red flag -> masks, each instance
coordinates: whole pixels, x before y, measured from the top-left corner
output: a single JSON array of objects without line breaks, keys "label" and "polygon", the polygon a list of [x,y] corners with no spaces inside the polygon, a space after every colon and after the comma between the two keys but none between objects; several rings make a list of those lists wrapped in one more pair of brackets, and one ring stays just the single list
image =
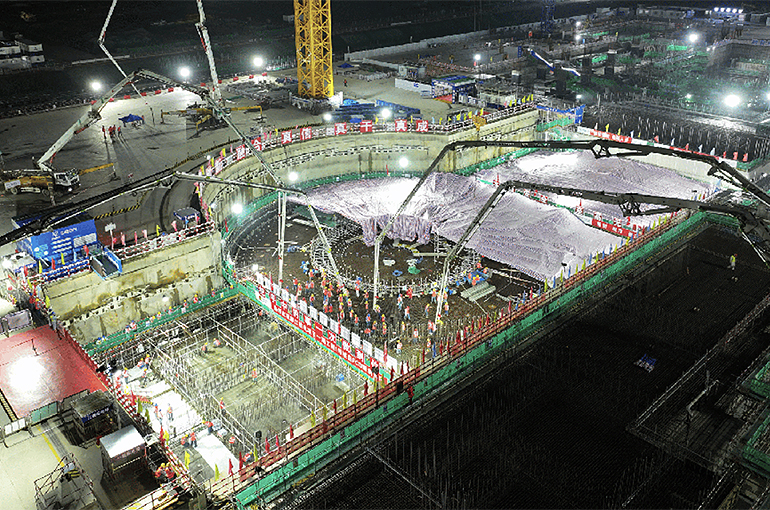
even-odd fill
[{"label": "red flag", "polygon": [[737,151],[733,153],[733,159],[736,160],[738,159],[738,153]]},{"label": "red flag", "polygon": [[686,143],[685,148],[685,150],[689,151],[689,143]]},{"label": "red flag", "polygon": [[125,235],[122,231],[121,234],[121,242],[123,247],[127,246],[126,245]]},{"label": "red flag", "polygon": [[88,258],[89,255],[89,250],[88,245],[86,245],[84,246],[85,250],[85,253]]},{"label": "red flag", "polygon": [[159,436],[161,445],[163,445],[164,441],[164,433],[162,425],[161,426]]},{"label": "red flag", "polygon": [[226,233],[229,232],[228,227],[227,219],[225,219],[224,225]]},{"label": "red flag", "polygon": [[270,452],[270,445],[268,440],[266,436],[265,441],[265,449],[267,454],[271,453]]},{"label": "red flag", "polygon": [[138,235],[136,230],[134,233],[134,237],[135,245],[138,244]]},{"label": "red flag", "polygon": [[280,446],[278,433],[277,435],[276,433],[275,441],[275,445],[277,450],[280,450]]},{"label": "red flag", "polygon": [[727,155],[726,151],[724,151],[722,157],[724,159],[726,159]]},{"label": "red flag", "polygon": [[745,153],[743,158],[742,160],[743,162],[747,162],[748,160],[748,153]]},{"label": "red flag", "polygon": [[289,427],[289,435],[290,439],[294,439],[294,433],[293,428],[290,422]]},{"label": "red flag", "polygon": [[55,258],[52,257],[51,261],[52,263],[52,270],[55,270],[56,267],[55,262]]},{"label": "red flag", "polygon": [[659,143],[659,137],[657,135],[654,137],[654,141],[657,143]]},{"label": "red flag", "polygon": [[233,470],[232,459],[228,459],[228,474],[232,476],[233,474]]},{"label": "red flag", "polygon": [[243,467],[243,457],[242,452],[239,452],[239,466],[238,470],[241,471]]}]

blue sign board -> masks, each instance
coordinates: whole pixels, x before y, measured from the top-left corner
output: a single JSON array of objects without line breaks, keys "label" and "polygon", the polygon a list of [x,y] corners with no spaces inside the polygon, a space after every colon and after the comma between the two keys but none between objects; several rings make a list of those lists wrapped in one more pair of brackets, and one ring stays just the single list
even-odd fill
[{"label": "blue sign board", "polygon": [[27,238],[17,243],[18,249],[27,253],[35,259],[49,259],[53,257],[59,258],[59,254],[64,253],[66,259],[71,259],[74,250],[80,249],[85,245],[91,245],[97,243],[97,234],[94,221],[92,219]]}]

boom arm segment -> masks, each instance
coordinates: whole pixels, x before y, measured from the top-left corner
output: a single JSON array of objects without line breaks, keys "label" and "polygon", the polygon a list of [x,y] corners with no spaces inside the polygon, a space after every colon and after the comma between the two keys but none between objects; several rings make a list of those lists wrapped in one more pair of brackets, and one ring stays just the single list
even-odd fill
[{"label": "boom arm segment", "polygon": [[218,75],[216,69],[215,62],[207,29],[205,25],[206,18],[203,8],[202,0],[197,0],[197,5],[199,13],[199,22],[195,25],[201,39],[202,45],[207,57],[212,81],[212,99],[217,105],[222,106],[222,98],[219,83]]},{"label": "boom arm segment", "polygon": [[37,162],[38,167],[47,172],[52,172],[53,168],[50,164],[50,159],[63,147],[70,141],[75,134],[79,133],[101,119],[100,112],[109,101],[112,98],[129,83],[132,83],[138,73],[133,73],[126,77],[113,87],[105,94],[94,102],[86,112],[69,128],[63,133],[60,137],[41,157]]}]

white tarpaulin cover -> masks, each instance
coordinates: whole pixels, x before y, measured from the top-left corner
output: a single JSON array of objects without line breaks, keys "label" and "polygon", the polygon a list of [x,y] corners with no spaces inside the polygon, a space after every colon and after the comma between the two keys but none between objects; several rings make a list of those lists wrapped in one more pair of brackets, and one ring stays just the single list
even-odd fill
[{"label": "white tarpaulin cover", "polygon": [[[432,174],[388,232],[389,237],[409,241],[429,242],[431,232],[456,242],[494,191],[495,187],[480,180],[503,182],[512,178],[593,190],[636,192],[683,198],[693,198],[693,190],[706,191],[707,185],[681,177],[671,171],[632,161],[615,158],[597,160],[588,152],[553,153],[541,151],[507,164],[466,177],[444,173]],[[566,209],[541,204],[510,191],[503,197],[466,246],[486,257],[509,265],[540,279],[558,275],[566,262],[573,270],[592,255],[620,244],[622,239],[607,232],[590,227]],[[377,232],[384,226],[419,180],[396,177],[383,179],[350,181],[318,187],[308,191],[308,199],[312,206],[326,213],[338,213],[362,226],[365,244],[372,245]],[[591,202],[582,204],[586,211],[599,211],[608,218],[621,215],[618,207]],[[563,204],[575,206],[578,199],[564,197]]]}]

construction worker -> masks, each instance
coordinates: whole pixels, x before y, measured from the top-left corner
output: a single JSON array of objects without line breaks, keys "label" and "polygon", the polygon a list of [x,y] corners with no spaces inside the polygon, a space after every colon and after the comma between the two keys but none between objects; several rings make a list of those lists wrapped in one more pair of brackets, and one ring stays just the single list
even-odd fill
[{"label": "construction worker", "polygon": [[734,271],[735,269],[736,262],[737,258],[737,253],[732,255],[731,255],[729,260],[730,264],[729,263],[729,268]]},{"label": "construction worker", "polygon": [[201,349],[201,353],[205,355],[208,351],[208,342],[205,342],[202,347]]},{"label": "construction worker", "polygon": [[174,470],[172,465],[169,463],[167,463],[165,469],[165,474],[168,481],[171,481],[175,478],[176,474]]},{"label": "construction worker", "polygon": [[402,350],[402,343],[400,339],[399,339],[396,346],[396,351],[397,355],[400,355]]},{"label": "construction worker", "polygon": [[160,481],[163,481],[165,474],[165,464],[163,463],[155,470],[154,474],[155,478]]},{"label": "construction worker", "polygon": [[173,410],[171,405],[169,404],[167,411],[167,415],[169,422],[173,421]]},{"label": "construction worker", "polygon": [[190,447],[197,448],[197,437],[195,431],[194,430],[190,433],[189,440]]}]

